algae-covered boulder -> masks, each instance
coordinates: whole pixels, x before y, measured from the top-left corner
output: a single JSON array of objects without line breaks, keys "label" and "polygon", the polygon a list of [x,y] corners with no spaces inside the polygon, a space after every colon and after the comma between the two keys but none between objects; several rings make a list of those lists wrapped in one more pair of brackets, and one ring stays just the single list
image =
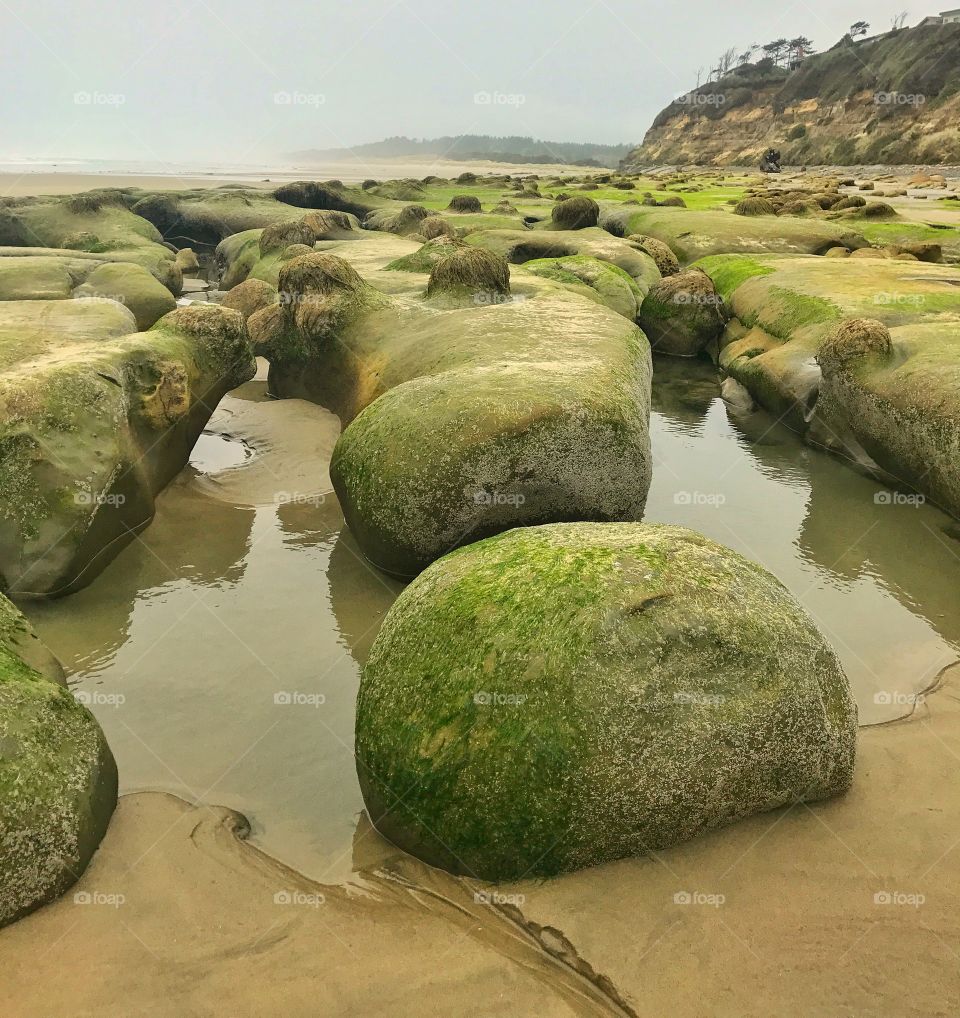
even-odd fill
[{"label": "algae-covered boulder", "polygon": [[0,927],[10,923],[63,893],[82,874],[105,832],[117,800],[117,767],[95,718],[70,694],[65,685],[46,677],[24,661],[19,647],[33,636],[27,623],[10,602],[0,595]]},{"label": "algae-covered boulder", "polygon": [[734,209],[734,214],[741,216],[771,216],[776,214],[777,208],[769,199],[758,196],[753,197],[748,197],[739,202]]},{"label": "algae-covered boulder", "polygon": [[248,279],[228,291],[221,302],[221,306],[238,311],[243,317],[245,321],[256,312],[276,302],[278,298],[276,287],[260,279]]},{"label": "algae-covered boulder", "polygon": [[252,351],[239,313],[211,305],[198,303],[169,313],[147,332],[137,333],[133,315],[117,302],[103,300],[0,302],[0,578],[3,588],[23,596],[51,596],[70,592],[87,583],[152,519],[154,498],[185,464],[195,442],[222,395],[256,373]]},{"label": "algae-covered boulder", "polygon": [[0,244],[45,249],[74,249],[79,253],[95,254],[103,261],[127,262],[142,266],[174,294],[179,294],[182,278],[174,252],[165,245],[164,238],[153,224],[128,209],[119,193],[100,191],[75,196],[26,198],[18,200],[16,207],[0,219]]},{"label": "algae-covered boulder", "polygon": [[121,263],[106,263],[95,268],[73,292],[75,298],[103,298],[117,301],[130,308],[134,315],[138,330],[150,329],[161,317],[176,309],[176,302],[169,290],[158,282],[152,275],[140,266]]},{"label": "algae-covered boulder", "polygon": [[533,260],[565,258],[582,255],[591,257],[617,266],[625,271],[637,284],[644,296],[653,283],[660,279],[660,273],[653,258],[636,245],[597,227],[587,227],[574,231],[526,231],[495,229],[476,232],[464,238],[468,245],[482,247],[501,255],[511,264],[525,264]]},{"label": "algae-covered boulder", "polygon": [[541,283],[521,301],[504,292],[506,265],[489,252],[458,248],[435,266],[431,297],[393,299],[369,285],[341,258],[319,252],[290,262],[280,272],[280,291],[290,299],[253,314],[248,325],[261,353],[270,359],[270,389],[276,395],[311,399],[337,412],[346,426],[334,450],[330,473],[346,518],[368,560],[389,573],[410,577],[456,545],[516,526],[570,519],[639,519],[650,481],[649,416],[650,354],[645,338],[632,322],[580,295]]},{"label": "algae-covered boulder", "polygon": [[449,221],[440,216],[429,216],[420,222],[419,233],[425,240],[431,240],[442,236],[451,237],[455,236],[456,232],[454,227]]},{"label": "algae-covered boulder", "polygon": [[578,292],[593,293],[598,301],[632,321],[636,320],[644,295],[634,279],[625,271],[618,266],[587,255],[575,255],[567,258],[541,259],[526,262],[523,267],[526,272],[555,281]]},{"label": "algae-covered boulder", "polygon": [[576,196],[557,203],[551,211],[551,219],[554,228],[561,230],[576,230],[597,226],[600,212],[599,205],[591,198],[584,196]]},{"label": "algae-covered boulder", "polygon": [[37,300],[55,300],[71,298],[98,298],[116,301],[130,308],[140,329],[150,328],[160,317],[175,309],[176,302],[170,290],[159,282],[147,269],[133,262],[109,261],[84,253],[47,249],[29,249],[29,254],[18,254],[8,249],[0,249],[0,301]]},{"label": "algae-covered boulder", "polygon": [[489,880],[544,876],[665,848],[757,812],[842,793],[849,786],[854,765],[857,715],[840,663],[812,621],[775,577],[735,553],[685,529],[660,525],[571,523],[512,531],[449,554],[425,571],[402,593],[386,617],[362,675],[356,723],[358,773],[369,815],[379,830],[405,850],[448,870]]},{"label": "algae-covered boulder", "polygon": [[450,255],[436,262],[431,271],[427,288],[427,297],[443,296],[460,300],[472,300],[477,303],[491,303],[510,294],[510,271],[508,263],[502,256],[482,248],[451,246]]},{"label": "algae-covered boulder", "polygon": [[190,248],[183,248],[177,251],[175,259],[177,266],[184,272],[197,272],[200,268],[200,262],[195,252]]},{"label": "algae-covered boulder", "polygon": [[449,211],[459,213],[481,213],[482,207],[479,198],[474,195],[458,195],[451,198],[448,208]]},{"label": "algae-covered boulder", "polygon": [[627,238],[628,241],[649,255],[654,261],[660,273],[664,277],[675,274],[680,271],[679,261],[674,253],[667,244],[655,238],[637,234]]},{"label": "algae-covered boulder", "polygon": [[421,205],[413,204],[402,207],[399,211],[386,210],[378,210],[370,213],[363,221],[364,229],[378,230],[403,236],[415,234],[419,232],[421,222],[429,217],[431,213]]},{"label": "algae-covered boulder", "polygon": [[718,293],[712,279],[703,271],[692,269],[669,276],[654,285],[646,296],[640,309],[638,321],[648,338],[654,352],[677,356],[696,356],[710,344],[718,339],[724,328],[727,316],[723,299]]}]

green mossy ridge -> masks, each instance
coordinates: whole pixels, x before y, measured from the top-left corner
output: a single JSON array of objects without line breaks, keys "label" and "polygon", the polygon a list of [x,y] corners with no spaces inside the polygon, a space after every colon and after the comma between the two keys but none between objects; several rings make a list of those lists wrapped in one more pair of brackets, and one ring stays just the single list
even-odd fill
[{"label": "green mossy ridge", "polygon": [[831,246],[862,247],[867,245],[860,230],[861,223],[851,224],[856,230],[839,223],[793,217],[745,217],[723,212],[634,207],[604,207],[599,225],[618,236],[628,236],[639,233],[651,236],[668,244],[682,263],[717,254],[821,254]]},{"label": "green mossy ridge", "polygon": [[[852,776],[857,714],[837,659],[815,627],[778,581],[756,565],[702,537],[676,527],[577,523],[513,530],[454,552],[431,566],[402,593],[385,620],[362,676],[357,714],[358,771],[369,813],[378,827],[404,849],[454,871],[494,880],[544,876],[659,849],[749,814],[804,798],[817,799],[846,790]],[[718,705],[676,701],[689,695],[721,698]],[[514,705],[483,701],[493,694],[520,699]]]},{"label": "green mossy ridge", "polygon": [[575,255],[565,258],[537,259],[524,263],[525,271],[572,288],[576,292],[582,292],[584,285],[593,291],[599,301],[630,320],[634,320],[644,299],[644,294],[637,282],[622,268],[589,255]]},{"label": "green mossy ridge", "polygon": [[385,266],[384,270],[421,273],[430,273],[437,262],[450,256],[457,248],[457,243],[452,241],[448,238],[429,240],[413,253],[391,261]]},{"label": "green mossy ridge", "polygon": [[729,301],[738,287],[748,279],[771,274],[776,270],[772,267],[754,258],[737,255],[715,255],[703,258],[694,263],[694,267],[702,269],[713,279],[716,289],[725,300]]}]

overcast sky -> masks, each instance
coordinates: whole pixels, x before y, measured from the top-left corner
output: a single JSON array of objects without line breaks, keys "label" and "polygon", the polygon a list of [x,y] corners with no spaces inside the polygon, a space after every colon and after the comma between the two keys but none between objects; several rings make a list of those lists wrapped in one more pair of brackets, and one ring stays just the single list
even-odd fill
[{"label": "overcast sky", "polygon": [[99,158],[181,163],[192,160],[276,165],[284,151],[355,144],[397,134],[419,137],[463,133],[531,135],[557,141],[638,142],[654,116],[672,97],[694,86],[698,67],[710,67],[723,49],[805,34],[822,50],[834,44],[853,21],[864,18],[883,31],[897,11],[908,10],[911,25],[940,6],[902,0],[890,5],[826,0],[659,3],[618,0],[385,0],[252,2],[248,0],[127,0],[0,0],[0,156]]}]

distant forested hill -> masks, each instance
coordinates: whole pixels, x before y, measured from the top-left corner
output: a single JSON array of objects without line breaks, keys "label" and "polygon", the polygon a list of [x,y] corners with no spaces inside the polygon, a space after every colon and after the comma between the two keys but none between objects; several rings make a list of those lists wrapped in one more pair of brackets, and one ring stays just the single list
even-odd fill
[{"label": "distant forested hill", "polygon": [[615,166],[631,149],[631,144],[610,145],[587,143],[546,141],[524,136],[459,135],[425,139],[417,139],[399,136],[347,148],[303,150],[289,154],[289,158],[302,162],[341,160],[354,156],[371,158],[434,157],[461,160],[483,159],[505,162],[542,163],[568,163],[582,165]]}]

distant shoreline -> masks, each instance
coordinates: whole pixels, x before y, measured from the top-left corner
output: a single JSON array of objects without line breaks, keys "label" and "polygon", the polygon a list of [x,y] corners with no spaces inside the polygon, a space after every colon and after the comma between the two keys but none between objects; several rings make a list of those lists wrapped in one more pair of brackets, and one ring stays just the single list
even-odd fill
[{"label": "distant shoreline", "polygon": [[157,190],[180,190],[229,183],[242,183],[267,190],[287,181],[302,179],[339,179],[346,183],[355,184],[369,178],[381,180],[432,175],[451,178],[463,173],[555,176],[610,172],[613,168],[587,167],[562,164],[509,164],[477,160],[465,161],[409,158],[404,160],[383,159],[277,167],[206,167],[186,166],[166,170],[117,162],[113,164],[74,162],[53,163],[0,161],[0,197],[19,197],[38,194],[67,194],[100,187],[140,187]]}]

